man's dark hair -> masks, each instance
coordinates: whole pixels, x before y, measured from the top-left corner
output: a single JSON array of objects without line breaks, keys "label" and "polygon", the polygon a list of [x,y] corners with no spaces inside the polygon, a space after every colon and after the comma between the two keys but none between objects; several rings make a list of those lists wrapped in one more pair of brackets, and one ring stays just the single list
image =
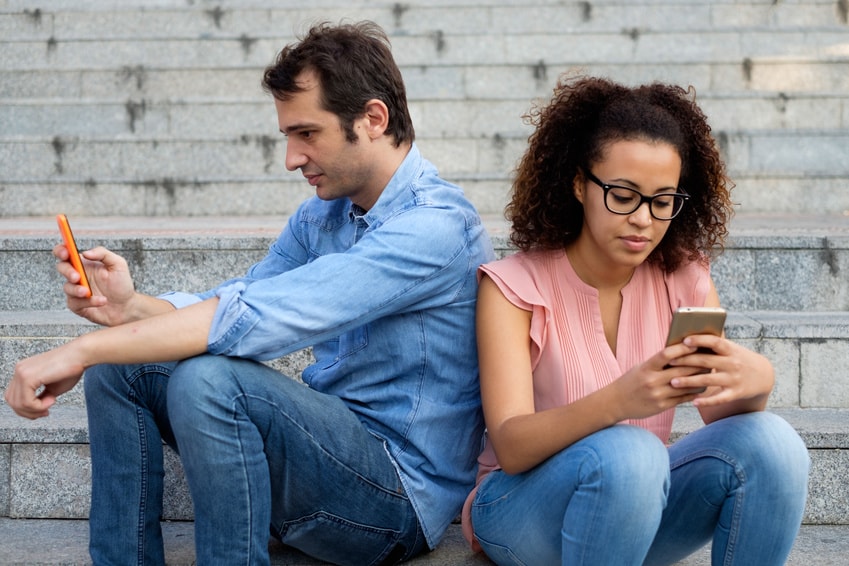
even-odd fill
[{"label": "man's dark hair", "polygon": [[273,64],[266,68],[262,82],[263,88],[277,99],[285,101],[294,94],[303,90],[295,81],[303,71],[314,71],[320,84],[322,108],[337,115],[349,142],[355,142],[357,138],[353,130],[353,121],[364,114],[367,101],[377,99],[385,103],[389,111],[389,122],[386,134],[393,136],[395,146],[414,141],[415,135],[407,104],[405,88],[401,74],[392,56],[388,37],[376,23],[365,21],[357,23],[333,26],[326,22],[315,24],[299,42],[284,47]]}]

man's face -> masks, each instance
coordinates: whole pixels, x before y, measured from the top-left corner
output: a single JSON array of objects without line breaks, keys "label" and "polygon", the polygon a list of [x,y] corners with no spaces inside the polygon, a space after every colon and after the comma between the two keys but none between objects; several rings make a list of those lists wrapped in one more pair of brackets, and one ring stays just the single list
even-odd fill
[{"label": "man's face", "polygon": [[336,115],[322,108],[320,104],[320,84],[312,71],[305,71],[296,80],[304,89],[284,101],[274,99],[280,130],[287,138],[285,166],[290,171],[300,170],[309,183],[314,187],[319,198],[329,200],[346,197],[367,210],[373,205],[383,188],[382,183],[376,183],[375,162],[370,140],[365,131],[365,117],[355,120],[352,127],[358,141],[352,143],[348,141]]}]

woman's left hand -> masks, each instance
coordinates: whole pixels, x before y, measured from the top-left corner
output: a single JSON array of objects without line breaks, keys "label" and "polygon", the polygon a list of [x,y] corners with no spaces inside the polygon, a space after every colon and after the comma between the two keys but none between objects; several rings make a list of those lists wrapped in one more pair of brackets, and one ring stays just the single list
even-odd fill
[{"label": "woman's left hand", "polygon": [[673,379],[670,385],[682,388],[702,386],[707,387],[706,391],[698,396],[692,403],[701,410],[734,403],[734,409],[730,414],[755,410],[762,410],[774,385],[774,372],[771,362],[765,357],[723,337],[708,335],[693,335],[683,340],[686,345],[701,348],[706,348],[712,351],[707,353],[696,352],[673,360],[669,365],[677,365],[701,367],[711,371]]}]

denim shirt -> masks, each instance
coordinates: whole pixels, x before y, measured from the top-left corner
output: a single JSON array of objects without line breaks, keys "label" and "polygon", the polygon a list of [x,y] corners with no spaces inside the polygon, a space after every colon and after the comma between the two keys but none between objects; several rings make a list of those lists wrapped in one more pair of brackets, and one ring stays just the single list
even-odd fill
[{"label": "denim shirt", "polygon": [[365,212],[345,198],[326,202],[314,197],[302,204],[262,261],[252,266],[246,275],[197,296],[175,293],[161,296],[178,307],[216,295],[220,300],[208,338],[209,353],[267,361],[312,345],[316,361],[303,372],[303,381],[318,391],[339,396],[372,433],[383,439],[414,507],[430,547],[434,549],[473,486],[483,426],[480,402],[475,332],[476,268],[494,258],[490,240],[478,215],[459,188],[440,179],[434,166],[422,157],[415,144],[373,207]]}]

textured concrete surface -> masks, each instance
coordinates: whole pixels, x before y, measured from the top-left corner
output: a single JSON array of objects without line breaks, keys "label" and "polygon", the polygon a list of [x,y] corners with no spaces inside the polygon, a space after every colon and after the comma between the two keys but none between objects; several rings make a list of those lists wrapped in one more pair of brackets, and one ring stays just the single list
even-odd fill
[{"label": "textured concrete surface", "polygon": [[[849,408],[849,382],[845,378],[845,368],[849,367],[849,311],[824,312],[756,311],[738,312],[731,310],[726,325],[726,335],[743,345],[766,355],[773,363],[776,373],[776,384],[769,403],[774,407],[836,407]],[[17,361],[56,346],[80,334],[96,328],[66,311],[0,311],[0,388],[5,387]],[[296,377],[312,360],[309,350],[302,350],[269,363],[288,376]],[[83,406],[82,391],[79,385],[60,399],[61,404]]]},{"label": "textured concrete surface", "polygon": [[[740,214],[732,218],[726,250],[713,263],[712,272],[724,304],[731,310],[765,310],[820,312],[849,311],[849,278],[844,276],[849,267],[849,215],[837,214],[798,215],[780,214]],[[189,216],[171,217],[143,216],[71,216],[78,245],[83,249],[101,245],[124,255],[139,291],[155,294],[168,290],[203,291],[229,278],[241,275],[254,262],[261,259],[287,220],[285,215],[251,216]],[[54,268],[54,258],[50,252],[59,240],[54,216],[4,217],[0,214],[0,284],[6,291],[0,298],[0,310],[56,310],[64,307],[60,278]],[[484,220],[498,255],[512,252],[507,240],[508,226],[499,213],[485,215]]]},{"label": "textured concrete surface", "polygon": [[[0,563],[5,565],[80,566],[91,564],[87,551],[88,537],[88,522],[79,520],[20,520],[0,518]],[[849,526],[802,526],[786,566],[845,566],[849,555]],[[435,551],[409,562],[410,566],[483,566],[493,564],[482,555],[475,555],[468,549],[458,526],[454,524],[440,545]],[[194,565],[193,526],[192,522],[164,522],[163,527],[167,565],[172,566]],[[325,564],[274,542],[270,542],[271,566],[315,566]],[[708,566],[710,562],[710,549],[706,547],[677,564],[681,566]]]},{"label": "textured concrete surface", "polygon": [[[15,416],[8,407],[0,404],[0,470],[8,469],[7,481],[0,481],[0,509],[7,509],[7,516],[22,518],[85,518],[88,514],[90,470],[84,408],[72,406],[57,406],[48,418],[30,422]],[[849,462],[849,409],[777,408],[772,411],[783,417],[798,431],[808,447],[811,458],[809,494],[803,522],[813,524],[849,524],[849,485],[845,480]],[[193,517],[191,502],[178,458],[170,449],[165,448],[166,476],[164,515],[166,519],[184,520]],[[697,412],[690,406],[678,410],[673,428],[673,440],[701,426]]]}]

